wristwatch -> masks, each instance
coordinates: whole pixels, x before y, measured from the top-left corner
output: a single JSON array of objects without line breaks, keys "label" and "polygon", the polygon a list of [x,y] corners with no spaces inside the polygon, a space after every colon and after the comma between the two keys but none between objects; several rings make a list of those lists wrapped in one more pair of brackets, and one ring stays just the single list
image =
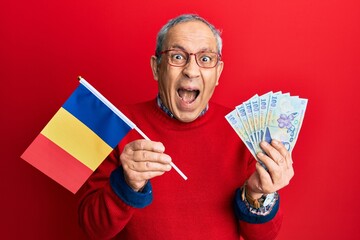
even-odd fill
[{"label": "wristwatch", "polygon": [[267,206],[272,202],[275,197],[275,193],[268,194],[264,194],[258,199],[254,199],[249,195],[247,194],[245,185],[244,187],[243,185],[242,194],[242,200],[244,201],[246,197],[247,202],[253,207],[253,208],[258,209],[262,207],[266,207]]}]

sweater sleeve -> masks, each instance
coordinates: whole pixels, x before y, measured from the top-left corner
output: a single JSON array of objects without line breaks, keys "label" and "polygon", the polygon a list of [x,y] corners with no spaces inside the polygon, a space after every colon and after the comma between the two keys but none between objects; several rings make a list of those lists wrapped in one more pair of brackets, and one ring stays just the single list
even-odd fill
[{"label": "sweater sleeve", "polygon": [[[266,210],[266,214],[257,214],[252,212],[248,203],[242,200],[241,193],[241,189],[237,189],[235,197],[235,213],[238,219],[239,223],[241,234],[244,239],[259,240],[269,240],[276,239],[281,227],[283,215],[280,209],[280,196],[276,193],[275,203],[269,205],[269,209]],[[247,176],[247,180],[255,170],[255,165],[256,161],[254,158],[250,157],[248,167]]]},{"label": "sweater sleeve", "polygon": [[282,214],[279,210],[279,197],[275,203],[271,205],[271,209],[268,210],[266,215],[264,215],[253,213],[250,210],[249,204],[242,200],[241,195],[241,190],[239,189],[236,194],[235,201],[235,212],[238,219],[241,231],[241,235],[246,239],[257,240],[268,240],[275,239],[280,229],[282,221]]},{"label": "sweater sleeve", "polygon": [[269,240],[276,239],[277,236],[280,230],[281,225],[282,221],[282,216],[281,212],[278,211],[274,218],[268,222],[255,224],[254,223],[250,223],[243,221],[239,221],[241,231],[241,235],[246,239],[257,240]]},{"label": "sweater sleeve", "polygon": [[115,148],[113,152],[109,155],[88,180],[78,193],[79,198],[78,211],[79,225],[90,239],[110,239],[117,235],[127,224],[132,217],[135,211],[150,204],[152,199],[152,191],[150,181],[145,187],[143,192],[139,193],[134,191],[125,183],[122,169],[119,162],[119,148]]}]

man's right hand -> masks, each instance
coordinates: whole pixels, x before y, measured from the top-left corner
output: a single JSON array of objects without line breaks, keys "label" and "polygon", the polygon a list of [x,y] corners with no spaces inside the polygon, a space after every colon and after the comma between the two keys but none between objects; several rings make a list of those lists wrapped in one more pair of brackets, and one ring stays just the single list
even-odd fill
[{"label": "man's right hand", "polygon": [[164,153],[165,149],[164,145],[159,142],[154,142],[149,140],[145,140],[136,140],[127,144],[124,149],[120,156],[120,159],[124,172],[125,179],[128,185],[135,191],[140,191],[144,187],[148,180],[161,175],[166,172],[171,170],[171,157]]}]

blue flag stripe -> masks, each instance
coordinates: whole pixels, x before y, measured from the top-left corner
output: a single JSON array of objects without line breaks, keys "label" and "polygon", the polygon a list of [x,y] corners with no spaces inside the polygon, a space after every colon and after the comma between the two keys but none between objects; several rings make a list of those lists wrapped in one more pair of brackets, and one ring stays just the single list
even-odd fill
[{"label": "blue flag stripe", "polygon": [[118,116],[98,98],[94,94],[81,84],[77,88],[67,100],[62,107],[73,115],[87,126],[101,138],[110,146],[114,148],[119,142],[132,128]]}]

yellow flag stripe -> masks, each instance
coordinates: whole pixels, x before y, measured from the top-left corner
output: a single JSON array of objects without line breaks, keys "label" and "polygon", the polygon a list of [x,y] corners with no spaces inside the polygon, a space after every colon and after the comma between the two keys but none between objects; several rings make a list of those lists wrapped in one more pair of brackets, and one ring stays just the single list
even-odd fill
[{"label": "yellow flag stripe", "polygon": [[60,108],[50,121],[41,132],[45,136],[67,152],[92,170],[95,170],[113,149],[90,129],[75,117],[63,108]]}]

